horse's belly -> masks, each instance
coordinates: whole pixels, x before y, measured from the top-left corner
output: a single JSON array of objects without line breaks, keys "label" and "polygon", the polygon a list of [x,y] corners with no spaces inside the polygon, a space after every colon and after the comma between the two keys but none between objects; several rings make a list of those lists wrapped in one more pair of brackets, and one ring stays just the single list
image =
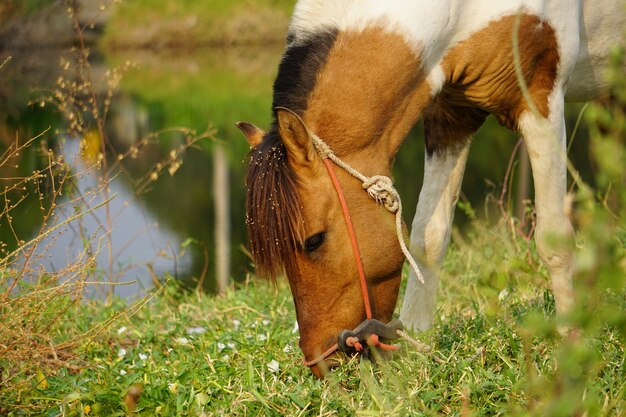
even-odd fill
[{"label": "horse's belly", "polygon": [[623,1],[607,0],[588,0],[584,2],[580,36],[580,48],[578,58],[569,80],[566,96],[566,101],[586,101],[594,98],[607,89],[607,81],[605,77],[605,71],[609,63],[611,49],[617,45],[626,46],[625,32],[626,28],[626,9]]}]

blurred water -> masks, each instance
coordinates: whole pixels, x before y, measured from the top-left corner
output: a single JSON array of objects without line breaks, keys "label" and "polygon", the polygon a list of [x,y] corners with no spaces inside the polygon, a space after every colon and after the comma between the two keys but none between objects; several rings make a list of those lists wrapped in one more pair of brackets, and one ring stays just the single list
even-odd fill
[{"label": "blurred water", "polygon": [[[243,247],[245,240],[243,202],[245,198],[241,176],[247,145],[234,126],[238,113],[266,124],[269,114],[255,118],[256,110],[269,108],[272,75],[280,52],[273,51],[274,60],[265,63],[267,52],[260,59],[243,51],[209,50],[200,54],[177,57],[133,54],[133,62],[140,68],[125,72],[121,82],[115,86],[104,127],[109,145],[108,166],[118,165],[109,174],[108,195],[115,196],[108,205],[110,220],[102,206],[63,227],[39,243],[35,252],[29,255],[28,275],[40,275],[43,271],[60,273],[64,279],[76,279],[74,271],[65,271],[69,265],[91,253],[96,254],[97,264],[88,281],[132,282],[115,288],[115,294],[125,298],[138,295],[167,273],[194,287],[200,279],[207,290],[214,291],[217,269],[230,281],[244,280],[249,266]],[[55,219],[48,227],[63,223],[78,210],[88,210],[104,200],[105,195],[94,191],[102,181],[103,169],[91,169],[90,157],[97,157],[101,139],[93,120],[84,122],[90,127],[83,138],[63,134],[68,124],[53,105],[39,106],[40,99],[58,87],[58,78],[71,76],[58,65],[59,56],[67,56],[67,51],[60,50],[43,54],[34,51],[14,54],[0,82],[0,142],[3,153],[18,137],[22,141],[46,131],[14,164],[19,168],[0,167],[0,179],[5,186],[12,178],[26,176],[45,167],[47,162],[41,148],[50,148],[63,155],[71,170],[71,188],[58,200]],[[39,233],[42,217],[38,212],[37,193],[30,190],[11,195],[12,200],[24,199],[14,213],[11,226],[3,216],[0,220],[0,241],[6,244],[8,253],[16,248],[19,240],[29,241]],[[105,80],[107,72],[127,64],[129,56],[109,57],[93,54],[92,72],[94,80]],[[206,129],[214,134],[180,153],[192,128],[197,136]],[[109,83],[96,81],[101,100],[108,94]],[[94,286],[89,293],[94,295],[106,293],[106,287]],[[145,144],[144,139],[162,130],[168,130]],[[167,164],[173,151],[179,153],[174,164]],[[191,84],[194,94],[182,90],[185,83]],[[49,199],[52,193],[51,184],[44,184]],[[232,95],[225,97],[223,88],[232,88]],[[232,208],[227,212],[216,213],[216,208]],[[239,82],[238,77],[250,78],[248,84]],[[216,187],[225,187],[219,195],[213,192]],[[225,84],[239,83],[239,90]],[[238,65],[243,66],[241,71],[231,70]],[[126,155],[119,164],[117,155]],[[216,221],[226,227],[215,228]],[[96,140],[89,151],[88,142]],[[151,177],[161,167],[160,175]]]},{"label": "blurred water", "polygon": [[[160,226],[158,220],[126,186],[119,175],[107,181],[108,195],[96,191],[102,184],[101,172],[91,167],[80,147],[80,141],[74,138],[60,140],[59,149],[73,172],[72,189],[68,196],[58,200],[55,221],[51,227],[65,223],[77,214],[76,207],[86,214],[71,222],[40,242],[32,258],[36,264],[34,270],[59,271],[91,254],[95,257],[97,266],[87,279],[91,281],[112,282],[116,284],[112,289],[115,295],[124,298],[132,298],[144,295],[155,283],[157,279],[167,273],[177,277],[191,273],[191,257],[189,253],[180,254],[181,239],[174,230]],[[109,285],[92,285],[87,287],[86,296],[103,297],[109,294]],[[108,205],[110,222],[107,218],[106,206],[100,205],[110,198]],[[66,204],[81,195],[80,203]],[[108,247],[109,239],[113,250],[110,257]],[[67,279],[71,279],[73,274],[68,272]]]}]

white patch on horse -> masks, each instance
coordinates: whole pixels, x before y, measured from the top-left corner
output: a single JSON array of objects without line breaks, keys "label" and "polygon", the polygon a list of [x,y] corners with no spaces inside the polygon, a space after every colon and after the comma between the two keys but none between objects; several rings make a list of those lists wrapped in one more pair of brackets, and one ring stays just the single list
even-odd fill
[{"label": "white patch on horse", "polygon": [[626,5],[624,1],[607,0],[583,1],[582,21],[580,32],[580,46],[576,64],[568,81],[565,99],[569,101],[582,101],[591,100],[607,88],[607,82],[605,78],[604,70],[608,65],[611,49],[618,45],[626,45],[624,28],[626,9]]},{"label": "white patch on horse", "polygon": [[514,15],[520,11],[537,16],[546,21],[554,28],[559,45],[563,73],[568,77],[575,65],[567,98],[573,100],[586,100],[594,97],[606,83],[599,69],[605,67],[610,46],[623,41],[624,7],[618,0],[575,0],[552,2],[541,0],[508,0],[504,1],[480,0],[417,1],[391,0],[384,1],[374,0],[302,0],[297,3],[291,23],[291,33],[298,34],[316,33],[330,27],[342,30],[362,30],[370,26],[383,26],[387,30],[403,36],[416,55],[420,57],[427,72],[434,68],[450,49],[493,21],[508,15]]},{"label": "white patch on horse", "polygon": [[446,76],[441,66],[442,65],[436,65],[430,72],[427,77],[427,82],[431,89],[431,96],[433,97],[437,95],[442,89],[446,82]]},{"label": "white patch on horse", "polygon": [[463,148],[454,152],[446,152],[440,155],[426,156],[424,180],[411,230],[411,250],[420,260],[420,269],[424,277],[425,285],[418,283],[414,273],[410,272],[400,318],[408,328],[424,330],[430,327],[435,309],[436,295],[438,284],[438,267],[444,255],[449,242],[454,211],[458,198],[470,145],[469,139]]},{"label": "white patch on horse", "polygon": [[519,126],[525,141],[532,168],[535,190],[535,202],[537,213],[537,224],[535,234],[538,251],[550,274],[557,312],[564,313],[570,309],[573,303],[572,266],[574,245],[573,240],[573,228],[567,216],[566,202],[567,173],[566,136],[564,116],[563,93],[557,88],[550,98],[550,114],[548,119],[526,112],[520,117]]}]

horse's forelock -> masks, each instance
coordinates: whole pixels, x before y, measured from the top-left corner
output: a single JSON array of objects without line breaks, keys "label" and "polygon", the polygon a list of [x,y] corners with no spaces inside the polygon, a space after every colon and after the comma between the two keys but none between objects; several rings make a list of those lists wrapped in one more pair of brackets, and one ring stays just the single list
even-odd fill
[{"label": "horse's forelock", "polygon": [[254,258],[258,275],[274,278],[290,269],[296,252],[303,241],[303,219],[300,201],[296,189],[297,177],[288,164],[285,147],[274,128],[259,145],[251,151],[245,180],[247,188],[246,219],[251,252]]},{"label": "horse's forelock", "polygon": [[[246,210],[248,234],[251,252],[254,258],[258,275],[274,277],[280,275],[294,266],[295,253],[304,240],[304,225],[301,204],[296,190],[297,178],[296,174],[289,166],[285,149],[275,125],[260,144],[251,152],[246,176],[247,196]],[[289,44],[281,61],[274,85],[273,108],[284,107],[301,114],[306,110],[308,98],[315,86],[320,71],[337,37],[338,29],[324,28],[316,33],[300,34],[300,39],[295,43],[292,31]]]}]

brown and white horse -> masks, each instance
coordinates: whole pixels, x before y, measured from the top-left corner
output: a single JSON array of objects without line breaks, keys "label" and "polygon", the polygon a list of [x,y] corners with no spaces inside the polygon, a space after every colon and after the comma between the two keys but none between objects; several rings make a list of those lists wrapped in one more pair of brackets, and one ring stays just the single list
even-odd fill
[{"label": "brown and white horse", "polygon": [[[538,250],[549,271],[558,314],[568,311],[572,303],[572,228],[564,210],[566,171],[564,101],[593,99],[604,86],[602,74],[611,45],[623,42],[625,11],[621,0],[384,0],[302,0],[297,3],[287,37],[287,44],[274,86],[275,121],[267,133],[248,123],[238,123],[252,147],[246,181],[248,189],[247,220],[251,248],[259,274],[274,276],[286,273],[292,290],[300,331],[300,347],[309,362],[331,347],[343,329],[353,329],[367,317],[357,267],[338,193],[314,141],[321,137],[338,158],[366,176],[389,175],[397,149],[419,117],[424,119],[426,155],[425,174],[410,237],[410,249],[419,259],[425,284],[419,283],[413,271],[410,275],[400,317],[408,328],[426,329],[433,323],[438,268],[448,244],[453,217],[472,136],[490,113],[503,125],[523,135],[534,175],[537,216],[536,239]],[[393,215],[365,194],[359,182],[343,169],[335,171],[352,219],[373,317],[385,323],[390,320],[396,304],[404,257],[399,247]],[[315,361],[309,365],[317,376],[323,375],[322,362]],[[325,359],[332,365],[334,353]]]}]

